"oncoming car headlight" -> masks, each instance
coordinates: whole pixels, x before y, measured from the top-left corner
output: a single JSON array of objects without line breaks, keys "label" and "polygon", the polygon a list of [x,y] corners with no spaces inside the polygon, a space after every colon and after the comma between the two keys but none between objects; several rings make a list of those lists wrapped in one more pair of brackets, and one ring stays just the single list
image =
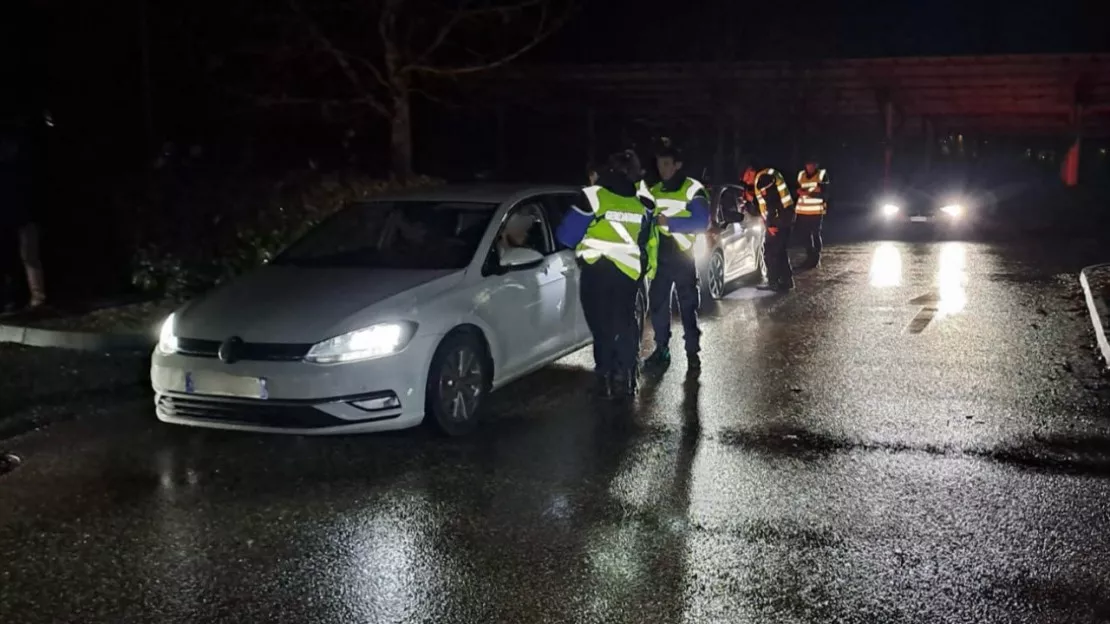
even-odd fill
[{"label": "oncoming car headlight", "polygon": [[377,324],[334,337],[316,344],[311,348],[304,359],[309,362],[323,364],[353,362],[391,355],[403,349],[415,334],[416,324],[410,322],[378,323]]},{"label": "oncoming car headlight", "polygon": [[950,203],[952,204],[945,205],[941,207],[941,211],[950,216],[958,218],[964,215],[965,209],[963,205],[959,203]]},{"label": "oncoming car headlight", "polygon": [[169,355],[177,352],[178,348],[178,339],[175,332],[175,314],[171,313],[163,322],[160,329],[157,349],[161,354]]},{"label": "oncoming car headlight", "polygon": [[882,214],[886,217],[892,217],[896,215],[900,212],[901,208],[896,204],[887,202],[882,205],[881,210]]}]

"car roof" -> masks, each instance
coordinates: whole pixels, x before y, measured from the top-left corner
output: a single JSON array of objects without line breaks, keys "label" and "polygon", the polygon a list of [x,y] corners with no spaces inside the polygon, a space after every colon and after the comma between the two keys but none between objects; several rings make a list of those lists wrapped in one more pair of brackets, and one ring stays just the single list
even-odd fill
[{"label": "car roof", "polygon": [[580,191],[582,187],[567,185],[488,184],[453,184],[400,191],[372,197],[358,202],[390,201],[474,202],[498,204],[537,194],[573,193]]}]

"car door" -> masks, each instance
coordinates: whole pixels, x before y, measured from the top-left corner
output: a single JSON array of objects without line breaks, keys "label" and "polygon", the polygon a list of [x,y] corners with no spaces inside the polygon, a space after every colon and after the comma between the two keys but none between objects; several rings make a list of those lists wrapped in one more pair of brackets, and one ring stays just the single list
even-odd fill
[{"label": "car door", "polygon": [[[579,344],[593,338],[586,321],[579,294],[581,276],[574,250],[566,247],[555,241],[556,254],[560,256],[565,267],[567,300],[563,318],[572,344]],[[579,195],[574,193],[559,193],[546,196],[545,203],[548,209],[548,221],[552,231],[556,229],[566,215],[573,207]]]},{"label": "car door", "polygon": [[721,244],[725,257],[725,279],[733,279],[743,272],[748,262],[750,239],[743,224],[724,220],[723,216],[726,211],[739,211],[741,204],[739,200],[739,189],[731,186],[724,188],[721,193],[718,208],[721,212],[722,219]]},{"label": "car door", "polygon": [[[567,273],[565,258],[556,252],[542,198],[537,196],[520,202],[513,206],[502,221],[490,252],[486,271],[492,279],[490,295],[486,308],[499,336],[504,360],[502,371],[508,375],[530,368],[553,356],[573,342],[573,310],[568,308]],[[505,272],[500,269],[500,256],[498,244],[516,217],[526,217],[534,220],[519,245],[539,252],[544,258],[538,265]]]}]

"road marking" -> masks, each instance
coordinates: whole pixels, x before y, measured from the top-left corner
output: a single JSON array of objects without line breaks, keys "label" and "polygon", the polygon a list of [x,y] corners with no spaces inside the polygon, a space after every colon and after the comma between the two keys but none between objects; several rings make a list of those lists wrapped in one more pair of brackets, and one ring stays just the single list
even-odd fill
[{"label": "road marking", "polygon": [[935,316],[939,308],[939,297],[937,293],[933,292],[922,295],[910,300],[908,304],[921,307],[904,331],[911,334],[919,334],[923,332],[931,322]]}]

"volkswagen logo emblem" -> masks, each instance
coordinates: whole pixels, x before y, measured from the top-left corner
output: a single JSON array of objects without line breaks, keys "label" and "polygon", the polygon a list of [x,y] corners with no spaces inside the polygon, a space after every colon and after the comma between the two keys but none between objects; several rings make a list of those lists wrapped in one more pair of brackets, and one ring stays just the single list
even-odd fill
[{"label": "volkswagen logo emblem", "polygon": [[230,364],[235,362],[239,359],[242,350],[243,342],[241,338],[237,336],[232,336],[223,342],[220,346],[218,352],[218,357],[222,362]]}]

